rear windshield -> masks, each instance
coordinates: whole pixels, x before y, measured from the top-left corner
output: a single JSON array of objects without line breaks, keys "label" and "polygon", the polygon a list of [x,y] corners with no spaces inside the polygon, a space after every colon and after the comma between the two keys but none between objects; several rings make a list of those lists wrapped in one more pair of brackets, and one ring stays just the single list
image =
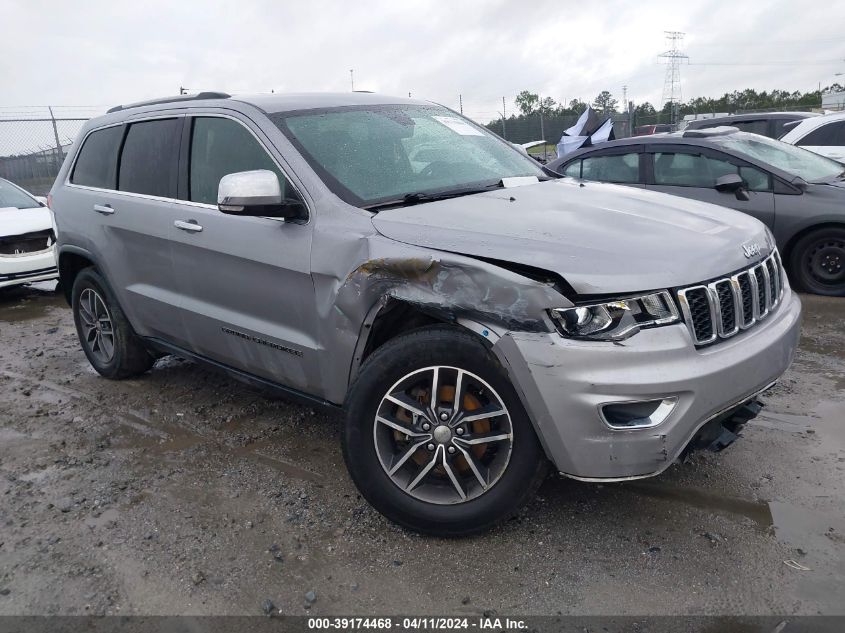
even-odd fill
[{"label": "rear windshield", "polygon": [[401,104],[393,105],[359,106],[280,113],[269,117],[296,147],[333,192],[348,203],[358,206],[366,206],[415,193],[441,192],[494,184],[504,178],[518,176],[546,177],[537,163],[485,129],[447,109],[437,106]]},{"label": "rear windshield", "polygon": [[20,209],[41,207],[40,203],[26,192],[10,182],[0,178],[0,208],[16,208]]},{"label": "rear windshield", "polygon": [[741,133],[720,137],[713,137],[712,140],[730,151],[737,152],[771,165],[793,176],[799,176],[809,182],[827,182],[841,176],[845,170],[845,165],[804,149],[758,135],[751,135]]}]

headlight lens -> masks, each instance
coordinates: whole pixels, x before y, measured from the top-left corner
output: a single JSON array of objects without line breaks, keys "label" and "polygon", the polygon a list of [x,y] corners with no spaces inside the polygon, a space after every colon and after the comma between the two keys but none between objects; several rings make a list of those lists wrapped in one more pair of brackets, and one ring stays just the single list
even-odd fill
[{"label": "headlight lens", "polygon": [[646,295],[591,304],[550,310],[550,314],[560,333],[565,337],[595,340],[620,340],[630,337],[643,328],[670,324],[679,321],[680,317],[674,302],[669,292],[664,290]]}]

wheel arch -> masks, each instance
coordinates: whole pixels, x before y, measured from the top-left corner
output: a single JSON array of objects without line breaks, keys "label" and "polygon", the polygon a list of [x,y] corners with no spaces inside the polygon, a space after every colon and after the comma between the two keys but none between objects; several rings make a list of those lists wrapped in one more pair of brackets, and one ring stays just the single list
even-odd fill
[{"label": "wheel arch", "polygon": [[79,273],[86,268],[93,267],[99,270],[94,257],[91,253],[84,249],[73,246],[65,246],[60,249],[58,260],[58,266],[60,283],[64,297],[69,305],[71,304],[72,290],[74,282]]},{"label": "wheel arch", "polygon": [[456,318],[446,313],[407,300],[385,295],[372,307],[363,323],[350,370],[349,383],[354,381],[362,364],[378,349],[390,341],[406,333],[422,327],[434,325],[450,325],[461,330],[471,332],[491,348],[494,341],[481,332],[489,331],[481,324],[461,318]]},{"label": "wheel arch", "polygon": [[782,256],[785,262],[791,261],[792,253],[797,242],[808,234],[817,230],[826,228],[833,229],[845,229],[845,221],[835,220],[829,220],[803,227],[789,238],[783,249]]}]

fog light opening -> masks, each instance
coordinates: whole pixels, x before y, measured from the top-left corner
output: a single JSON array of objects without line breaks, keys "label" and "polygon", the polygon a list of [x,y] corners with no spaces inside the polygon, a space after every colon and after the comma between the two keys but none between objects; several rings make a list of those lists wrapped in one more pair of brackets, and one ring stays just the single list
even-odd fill
[{"label": "fog light opening", "polygon": [[608,403],[599,406],[600,417],[607,426],[615,430],[627,430],[646,429],[656,427],[666,420],[674,409],[678,401],[677,396],[659,399],[637,401]]}]

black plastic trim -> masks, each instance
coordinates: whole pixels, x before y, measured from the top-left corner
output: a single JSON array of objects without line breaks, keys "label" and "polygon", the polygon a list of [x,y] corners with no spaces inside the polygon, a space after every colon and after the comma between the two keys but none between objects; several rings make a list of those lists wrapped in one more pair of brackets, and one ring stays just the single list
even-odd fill
[{"label": "black plastic trim", "polygon": [[222,371],[249,384],[260,387],[268,388],[302,404],[320,407],[324,409],[335,411],[341,410],[342,406],[298,390],[235,368],[155,337],[143,337],[146,343],[160,351],[184,358],[197,361]]}]

